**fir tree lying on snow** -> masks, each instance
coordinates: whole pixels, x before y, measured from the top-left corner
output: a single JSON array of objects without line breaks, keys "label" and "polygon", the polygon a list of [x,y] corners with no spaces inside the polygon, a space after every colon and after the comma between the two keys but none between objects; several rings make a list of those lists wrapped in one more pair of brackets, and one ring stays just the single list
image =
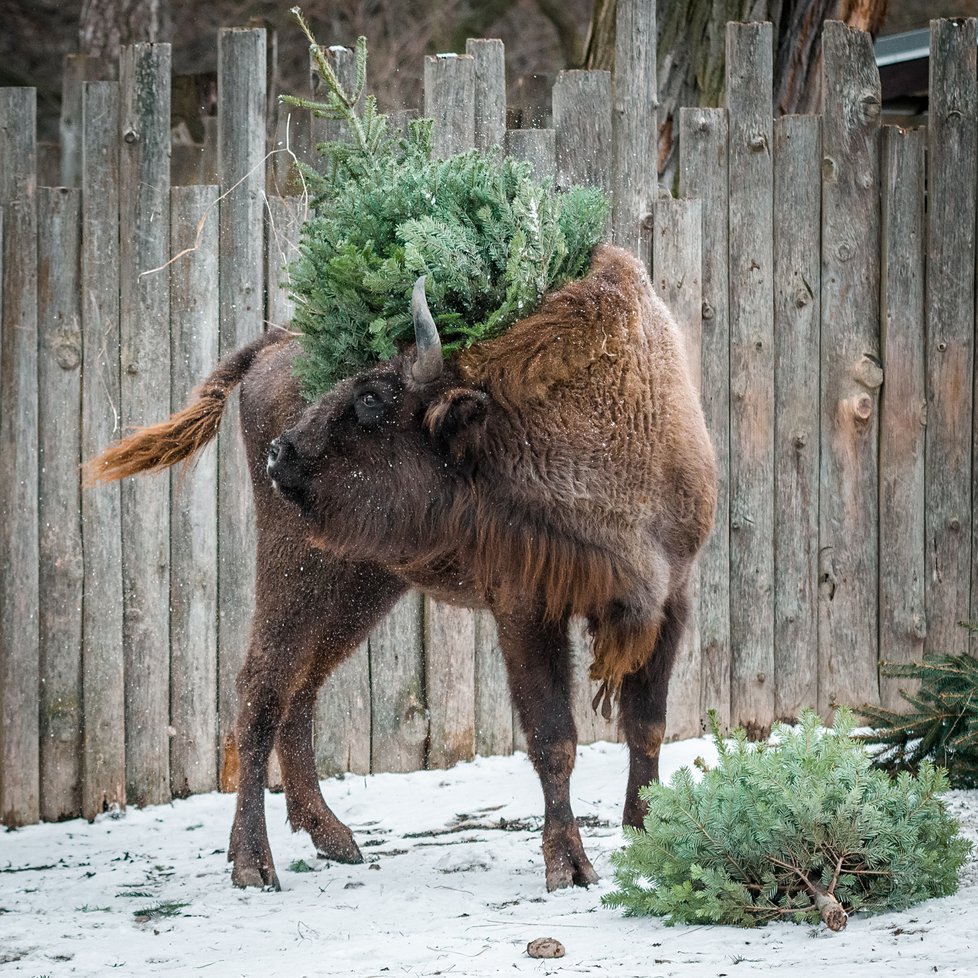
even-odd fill
[{"label": "fir tree lying on snow", "polygon": [[967,654],[926,656],[921,663],[885,664],[882,672],[888,676],[919,680],[919,687],[915,693],[900,692],[910,709],[902,713],[868,705],[858,711],[874,731],[860,738],[871,746],[874,765],[889,772],[916,772],[926,759],[946,769],[950,785],[956,788],[978,788],[978,660]]},{"label": "fir tree lying on snow", "polygon": [[627,914],[661,914],[670,923],[718,923],[750,926],[776,919],[816,922],[821,918],[833,930],[843,929],[849,913],[904,908],[923,899],[953,893],[971,844],[957,835],[957,826],[937,796],[948,788],[944,772],[923,761],[916,777],[904,772],[894,780],[872,767],[863,746],[850,735],[855,724],[851,712],[839,709],[833,730],[825,730],[815,712],[805,712],[796,728],[778,726],[771,744],[750,744],[743,730],[735,731],[731,743],[721,739],[715,714],[710,715],[720,762],[697,783],[688,768],[679,771],[668,786],[654,783],[641,791],[649,806],[644,832],[626,829],[629,845],[614,857],[617,889],[603,899],[606,904],[623,908]]},{"label": "fir tree lying on snow", "polygon": [[349,140],[319,146],[324,163],[322,171],[299,165],[312,195],[313,216],[303,226],[299,257],[290,270],[292,294],[296,302],[295,325],[303,333],[304,354],[296,365],[307,395],[315,398],[339,380],[397,352],[398,342],[414,339],[409,297],[416,278],[425,273],[427,297],[446,351],[496,335],[535,310],[544,293],[586,273],[593,247],[603,235],[608,202],[599,189],[576,187],[558,194],[550,182],[533,180],[530,165],[493,153],[468,152],[445,159],[431,158],[431,120],[414,121],[403,138],[392,134],[372,95],[364,97],[367,46],[363,37],[356,43],[356,82],[352,93],[344,90],[296,7],[293,11],[309,40],[327,93],[323,104],[289,97],[285,101],[347,124]]}]

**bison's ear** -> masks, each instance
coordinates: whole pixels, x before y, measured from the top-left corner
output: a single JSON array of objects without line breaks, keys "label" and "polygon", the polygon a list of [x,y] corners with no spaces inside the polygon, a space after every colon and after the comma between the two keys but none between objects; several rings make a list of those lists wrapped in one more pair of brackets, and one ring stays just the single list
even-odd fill
[{"label": "bison's ear", "polygon": [[487,411],[488,397],[484,392],[470,388],[455,388],[447,391],[429,405],[425,416],[424,425],[437,449],[444,452],[457,464],[473,464],[482,438]]}]

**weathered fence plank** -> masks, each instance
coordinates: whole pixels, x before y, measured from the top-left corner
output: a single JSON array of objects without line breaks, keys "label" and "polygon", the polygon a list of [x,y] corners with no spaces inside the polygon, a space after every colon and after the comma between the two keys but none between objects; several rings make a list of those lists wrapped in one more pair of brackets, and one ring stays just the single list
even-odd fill
[{"label": "weathered fence plank", "polygon": [[40,188],[38,192],[38,275],[37,282],[39,359],[38,364],[39,545],[40,737],[40,817],[48,821],[77,816],[81,813],[81,747],[82,713],[81,659],[83,574],[79,496],[81,331],[79,273],[80,191],[66,188]]},{"label": "weathered fence plank", "polygon": [[701,342],[704,353],[701,359],[701,399],[718,464],[718,494],[714,528],[698,560],[700,584],[701,713],[716,709],[722,724],[729,724],[731,663],[729,570],[730,522],[729,498],[730,448],[730,353],[728,269],[728,123],[726,109],[697,108],[680,111],[680,189],[682,197],[702,199],[702,281]]},{"label": "weathered fence plank", "polygon": [[475,613],[475,660],[474,671],[475,693],[475,752],[483,756],[512,754],[513,749],[513,727],[514,721],[505,666],[499,643],[495,619],[490,611],[480,610]]},{"label": "weathered fence plank", "polygon": [[267,274],[266,319],[268,325],[278,325],[288,327],[294,314],[294,303],[290,296],[289,266],[298,256],[298,245],[301,227],[308,215],[308,207],[305,198],[272,196],[267,199],[267,222],[266,227],[267,249]]},{"label": "weathered fence plank", "polygon": [[[925,321],[925,167],[926,131],[884,127],[881,152],[882,207],[881,224],[881,358],[887,372],[880,405],[880,523],[879,610],[880,658],[894,662],[920,661],[926,633],[925,590],[926,560],[925,505],[925,446],[927,415],[925,334],[920,325]],[[880,676],[881,702],[890,709],[902,706],[899,688],[909,688],[909,682]]]},{"label": "weathered fence plank", "polygon": [[475,147],[482,152],[487,152],[494,147],[502,148],[506,130],[506,98],[505,53],[503,42],[497,39],[471,39],[466,40],[466,53],[474,59],[474,121]]},{"label": "weathered fence plank", "polygon": [[[93,458],[120,434],[120,312],[119,295],[120,91],[116,82],[96,82],[83,85],[82,200],[82,379],[81,428],[82,458]],[[124,667],[122,649],[122,566],[121,489],[118,482],[84,490],[81,501],[84,578],[82,670],[84,713],[82,812],[89,819],[110,807],[125,804]]]},{"label": "weathered fence plank", "polygon": [[773,532],[774,464],[774,368],[772,210],[773,202],[772,131],[772,36],[770,24],[728,24],[726,41],[727,103],[729,118],[729,247],[730,345],[730,619],[732,662],[731,685],[731,719],[751,731],[764,732],[774,719],[774,547]]},{"label": "weathered fence plank", "polygon": [[562,71],[553,89],[553,114],[556,133],[556,183],[559,189],[576,184],[600,187],[608,192],[612,191],[613,157],[612,99],[611,74],[604,71]]},{"label": "weathered fence plank", "polygon": [[371,696],[368,641],[364,641],[328,676],[316,705],[314,716],[314,750],[318,772],[324,777],[348,772],[364,774],[370,772],[371,754]]},{"label": "weathered fence plank", "polygon": [[475,147],[475,59],[470,55],[441,54],[426,57],[424,63],[424,115],[434,121],[432,138],[433,156],[443,158]]},{"label": "weathered fence plank", "polygon": [[425,652],[425,685],[429,715],[430,731],[427,767],[432,768],[447,768],[459,761],[472,758],[475,751],[475,623],[473,611],[429,600],[426,608],[424,640]]},{"label": "weathered fence plank", "polygon": [[[219,31],[219,167],[222,195],[220,210],[220,352],[223,356],[261,334],[265,307],[263,280],[265,263],[263,214],[266,76],[264,31],[260,29],[226,29]],[[255,584],[255,529],[249,473],[240,436],[237,398],[226,407],[218,442],[218,706],[222,789],[232,787],[230,774],[234,767],[234,725],[237,709],[235,679],[246,655]]]},{"label": "weathered fence plank", "polygon": [[[653,285],[675,318],[684,341],[693,379],[698,391],[701,385],[702,260],[701,253],[702,207],[700,200],[678,200],[664,199],[653,204],[652,264],[654,271]],[[690,581],[692,612],[673,670],[667,705],[667,736],[676,739],[700,735],[701,729],[701,689],[702,667],[699,625],[701,597],[699,568],[694,566]]]},{"label": "weathered fence plank", "polygon": [[[120,235],[121,357],[121,413],[124,429],[155,422],[170,400],[169,270],[164,267],[169,256],[170,45],[143,43],[124,48],[120,61],[123,137],[120,161],[120,223],[127,232]],[[123,579],[123,648],[125,657],[127,798],[138,805],[169,801],[169,475],[161,474],[122,481]]]},{"label": "weathered fence plank", "polygon": [[371,722],[371,770],[398,772],[420,770],[424,765],[428,726],[424,694],[423,612],[421,595],[411,592],[402,598],[390,613],[372,632],[369,641],[371,691],[370,700]]},{"label": "weathered fence plank", "polygon": [[[214,448],[208,448],[196,459],[192,469],[175,471],[171,477],[171,562],[170,566],[171,628],[171,788],[176,797],[217,788],[217,461]],[[217,362],[219,330],[217,186],[187,186],[172,189],[170,250],[173,257],[190,248],[194,249],[175,260],[170,268],[171,357],[172,371],[171,409],[177,410],[187,403],[192,390]]]},{"label": "weathered fence plank", "polygon": [[819,623],[819,709],[827,714],[836,703],[853,704],[878,700],[878,461],[877,456],[879,387],[883,379],[879,358],[879,137],[880,85],[870,36],[837,22],[827,22],[823,36],[823,76],[822,259],[821,404]]},{"label": "weathered fence plank", "polygon": [[556,155],[555,130],[551,129],[527,129],[525,130],[507,130],[505,138],[505,149],[508,156],[531,163],[533,178],[539,180],[555,177]]},{"label": "weathered fence plank", "polygon": [[26,88],[1,88],[0,93],[0,205],[4,213],[0,348],[0,587],[0,819],[9,826],[37,821],[39,810],[38,684],[39,680],[38,585],[37,336],[36,274],[37,254],[35,90]]},{"label": "weathered fence plank", "polygon": [[617,9],[614,90],[613,139],[614,153],[612,219],[613,242],[639,255],[643,250],[643,222],[657,183],[657,92],[656,69],[656,5],[645,0],[618,0]]},{"label": "weathered fence plank", "polygon": [[775,364],[774,641],[775,717],[794,718],[817,702],[818,618],[817,586],[818,556],[819,375],[812,365],[819,363],[820,295],[821,152],[819,119],[813,116],[787,116],[774,121],[774,228],[773,232]]},{"label": "weathered fence plank", "polygon": [[974,251],[978,165],[978,86],[976,72],[976,19],[935,20],[931,32],[927,218],[926,349],[928,406],[926,436],[926,648],[928,652],[960,652],[968,649],[968,635],[957,623],[968,618],[973,568],[972,541],[972,439],[975,344],[975,258]]},{"label": "weathered fence plank", "polygon": [[82,153],[83,87],[86,82],[98,80],[113,80],[116,76],[117,65],[108,59],[81,54],[67,54],[63,64],[60,127],[60,182],[62,186],[75,187],[80,186]]}]

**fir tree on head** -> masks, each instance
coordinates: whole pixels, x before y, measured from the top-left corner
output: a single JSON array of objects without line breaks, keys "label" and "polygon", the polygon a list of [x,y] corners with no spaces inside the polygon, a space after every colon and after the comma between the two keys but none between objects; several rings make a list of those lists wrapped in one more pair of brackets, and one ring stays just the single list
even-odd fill
[{"label": "fir tree on head", "polygon": [[296,304],[295,320],[304,350],[295,367],[308,397],[320,396],[340,379],[393,355],[413,338],[409,298],[416,278],[426,275],[427,295],[446,353],[496,335],[535,310],[545,293],[586,273],[593,248],[603,237],[608,207],[602,190],[575,186],[559,193],[550,181],[534,180],[531,166],[494,151],[483,155],[474,150],[443,159],[432,159],[431,119],[413,121],[403,136],[393,133],[373,96],[365,96],[367,43],[360,37],[355,48],[356,78],[352,91],[345,91],[297,7],[293,11],[308,39],[326,90],[324,102],[283,96],[288,103],[346,124],[349,139],[319,145],[322,168],[298,164],[312,195],[312,215],[303,226],[298,258],[290,269],[291,291]]}]

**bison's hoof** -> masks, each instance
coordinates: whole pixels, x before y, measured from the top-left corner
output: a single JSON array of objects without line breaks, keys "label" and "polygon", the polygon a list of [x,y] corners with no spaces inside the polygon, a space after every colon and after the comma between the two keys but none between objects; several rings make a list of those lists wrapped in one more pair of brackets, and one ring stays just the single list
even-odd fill
[{"label": "bison's hoof", "polygon": [[317,855],[322,858],[331,861],[347,864],[361,864],[364,860],[361,851],[351,835],[347,839],[334,837],[327,839],[321,839],[316,842]]},{"label": "bison's hoof", "polygon": [[595,884],[599,881],[599,877],[586,856],[582,855],[579,859],[567,860],[567,862],[557,866],[547,867],[546,880],[548,892],[552,892],[557,889],[566,888],[572,885],[585,887]]},{"label": "bison's hoof", "polygon": [[576,824],[552,833],[546,833],[543,846],[547,888],[550,892],[573,885],[585,887],[597,883],[599,879],[584,850]]},{"label": "bison's hoof", "polygon": [[236,858],[232,872],[232,881],[235,886],[241,888],[257,888],[266,891],[279,891],[281,887],[273,865],[262,865],[257,862],[250,863]]}]

